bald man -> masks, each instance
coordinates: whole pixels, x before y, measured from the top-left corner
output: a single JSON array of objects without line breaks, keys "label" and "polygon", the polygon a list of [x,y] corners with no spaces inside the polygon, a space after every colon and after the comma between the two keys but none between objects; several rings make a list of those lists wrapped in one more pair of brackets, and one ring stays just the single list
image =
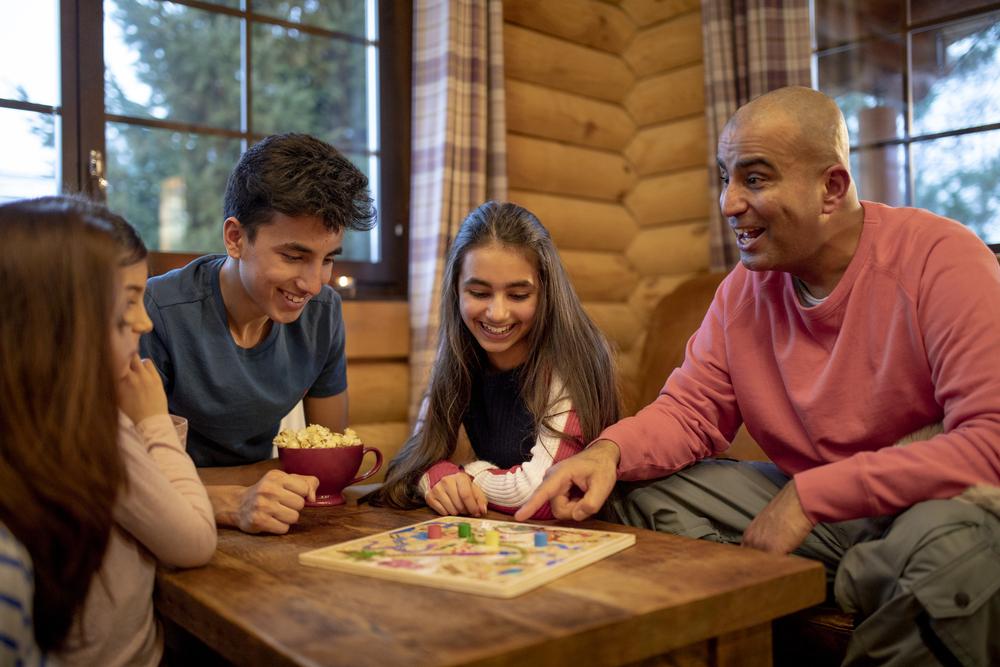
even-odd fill
[{"label": "bald man", "polygon": [[[551,468],[545,482],[516,516],[524,519],[549,500],[557,517],[581,520],[599,509],[617,480],[626,480],[608,508],[624,522],[672,533],[819,559],[826,565],[837,602],[859,619],[845,664],[999,664],[1000,647],[995,630],[1000,624],[1000,519],[979,505],[954,498],[970,488],[1000,486],[1000,268],[990,250],[964,226],[926,211],[860,201],[849,168],[847,129],[835,102],[808,88],[783,88],[744,105],[724,127],[718,147],[722,210],[736,237],[742,261],[723,281],[698,332],[690,339],[684,364],[670,375],[658,399],[635,416],[610,427],[583,452]],[[709,459],[724,452],[743,422],[774,464]],[[915,431],[907,446],[892,446]]]}]

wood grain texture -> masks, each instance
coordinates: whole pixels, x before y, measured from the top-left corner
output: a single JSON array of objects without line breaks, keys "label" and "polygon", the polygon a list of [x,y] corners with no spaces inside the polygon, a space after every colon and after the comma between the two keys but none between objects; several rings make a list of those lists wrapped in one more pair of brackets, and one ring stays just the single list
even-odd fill
[{"label": "wood grain texture", "polygon": [[359,359],[394,359],[407,358],[409,354],[409,307],[406,301],[358,301],[344,300],[343,305],[343,314],[346,330],[346,352],[348,361]]},{"label": "wood grain texture", "polygon": [[424,510],[402,512],[361,506],[305,510],[299,523],[285,536],[257,536],[221,529],[218,551],[208,566],[184,571],[159,571],[156,604],[160,613],[207,643],[233,663],[253,667],[260,665],[598,665],[623,665],[681,649],[681,654],[696,655],[698,650],[685,648],[708,640],[714,653],[722,643],[739,643],[743,635],[769,634],[769,621],[824,599],[824,573],[819,563],[593,521],[582,522],[581,527],[637,534],[636,546],[512,600],[497,600],[299,566],[297,558],[301,552],[428,519],[434,515]]},{"label": "wood grain texture", "polygon": [[628,298],[640,278],[621,253],[565,250],[560,252],[560,256],[580,299],[584,301],[622,301]]},{"label": "wood grain texture", "polygon": [[656,176],[643,178],[627,196],[625,202],[639,227],[653,226],[680,221],[708,218],[710,202],[708,186],[709,170],[702,167]]},{"label": "wood grain texture", "polygon": [[409,366],[405,361],[395,362],[373,362],[357,360],[347,364],[347,374],[349,397],[349,423],[385,422],[390,421],[406,421],[408,417]]},{"label": "wood grain texture", "polygon": [[625,151],[626,157],[640,177],[687,168],[698,168],[707,163],[708,156],[706,123],[703,114],[694,117],[670,122],[665,124],[642,129],[637,133]]},{"label": "wood grain texture", "polygon": [[621,4],[622,8],[633,20],[638,25],[644,27],[657,22],[671,19],[684,13],[698,10],[700,6],[700,0],[624,0]]},{"label": "wood grain texture", "polygon": [[637,125],[644,126],[694,114],[705,114],[704,95],[704,71],[702,62],[698,63],[636,81],[623,103]]},{"label": "wood grain texture", "polygon": [[704,271],[708,269],[707,222],[698,222],[642,230],[636,237],[625,255],[639,273],[644,276],[677,275]]},{"label": "wood grain texture", "polygon": [[663,72],[675,68],[688,65],[702,61],[702,33],[700,12],[695,11],[654,26],[639,31],[623,53],[623,57],[637,76],[642,77]]},{"label": "wood grain texture", "polygon": [[510,190],[509,199],[532,211],[547,229],[560,250],[595,250],[623,252],[639,229],[623,204],[592,201],[523,190]]},{"label": "wood grain texture", "polygon": [[634,77],[624,60],[617,56],[555,38],[507,23],[504,27],[505,74],[507,78],[535,83],[540,85],[611,102],[621,102],[633,85]]},{"label": "wood grain texture", "polygon": [[641,321],[626,303],[604,302],[583,302],[583,308],[619,352],[627,352],[633,348],[635,342],[642,330]]},{"label": "wood grain texture", "polygon": [[626,13],[619,8],[593,0],[546,0],[542,2],[535,0],[504,0],[503,11],[505,21],[615,54],[620,54],[631,38],[636,26]]},{"label": "wood grain texture", "polygon": [[677,274],[652,276],[642,278],[628,299],[629,304],[645,327],[652,312],[663,297],[672,292],[681,284],[691,278],[694,274],[681,273]]},{"label": "wood grain texture", "polygon": [[507,129],[516,133],[609,150],[622,150],[635,133],[635,124],[621,106],[559,91],[545,86],[512,80],[507,82],[506,95]]},{"label": "wood grain texture", "polygon": [[635,182],[635,175],[626,160],[620,154],[583,148],[508,133],[507,141],[509,186],[513,189],[525,189],[551,194],[571,195],[609,201],[620,201],[632,188]]}]

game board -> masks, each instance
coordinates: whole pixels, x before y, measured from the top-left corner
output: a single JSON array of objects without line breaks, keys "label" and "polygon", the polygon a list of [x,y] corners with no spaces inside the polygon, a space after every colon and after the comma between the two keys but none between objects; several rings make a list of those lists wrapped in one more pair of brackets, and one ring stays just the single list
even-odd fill
[{"label": "game board", "polygon": [[[463,592],[501,598],[514,597],[629,547],[636,542],[633,534],[447,516],[299,554],[299,562],[306,565]],[[471,534],[469,538],[458,537],[461,523],[469,524]],[[435,525],[440,526],[442,536],[435,539],[427,535],[436,533]],[[489,546],[486,539],[497,541],[499,533],[499,546]],[[536,541],[547,541],[546,546],[535,546]],[[535,538],[538,532],[543,532],[546,538]]]}]

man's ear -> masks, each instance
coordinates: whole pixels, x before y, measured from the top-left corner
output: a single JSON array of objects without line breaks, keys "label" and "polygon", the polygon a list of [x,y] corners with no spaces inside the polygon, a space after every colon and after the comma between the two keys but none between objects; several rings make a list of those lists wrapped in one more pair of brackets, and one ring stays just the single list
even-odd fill
[{"label": "man's ear", "polygon": [[224,244],[229,257],[239,260],[244,249],[249,242],[245,230],[239,220],[234,217],[229,217],[224,221],[223,236]]},{"label": "man's ear", "polygon": [[823,174],[824,187],[823,198],[823,213],[829,214],[836,210],[850,191],[852,183],[851,175],[847,168],[840,164],[834,164],[827,168]]}]

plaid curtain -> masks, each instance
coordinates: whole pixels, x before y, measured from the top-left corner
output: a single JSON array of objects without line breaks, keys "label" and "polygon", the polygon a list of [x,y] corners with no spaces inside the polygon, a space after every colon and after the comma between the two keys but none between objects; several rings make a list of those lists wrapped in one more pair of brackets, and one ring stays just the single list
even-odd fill
[{"label": "plaid curtain", "polygon": [[418,0],[414,1],[413,92],[409,293],[411,336],[410,364],[411,368],[410,413],[411,424],[426,388],[437,345],[441,281],[445,257],[462,220],[471,210],[488,199],[505,199],[507,195],[504,92],[502,0]]},{"label": "plaid curtain", "polygon": [[[709,154],[708,158],[710,191],[715,202],[719,200],[720,191],[716,155],[718,137],[726,122],[739,107],[757,96],[774,89],[789,85],[811,86],[811,38],[808,0],[702,0],[702,13],[705,87]],[[710,264],[713,271],[729,271],[740,259],[734,236],[716,204],[710,207]]]}]

